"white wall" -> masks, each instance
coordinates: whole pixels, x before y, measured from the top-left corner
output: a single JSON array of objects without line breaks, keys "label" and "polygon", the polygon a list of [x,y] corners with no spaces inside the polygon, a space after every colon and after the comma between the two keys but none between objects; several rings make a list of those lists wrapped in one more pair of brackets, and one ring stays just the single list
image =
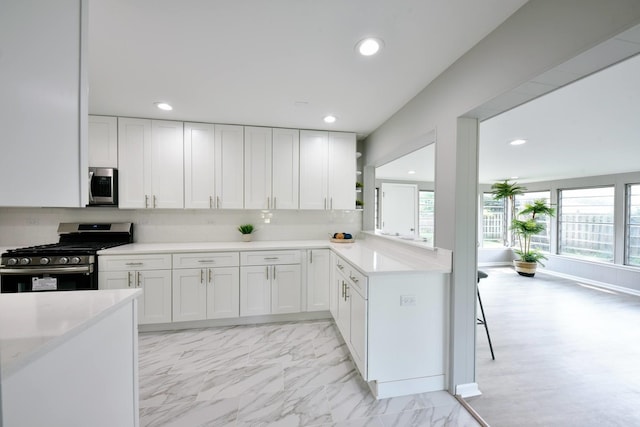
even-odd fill
[{"label": "white wall", "polygon": [[75,209],[53,208],[0,208],[0,246],[9,247],[58,242],[57,227],[60,222],[134,222],[134,238],[136,242],[189,242],[240,241],[240,234],[236,229],[239,224],[250,223],[255,224],[254,240],[283,240],[328,239],[330,234],[337,232],[348,232],[356,235],[361,229],[361,211],[271,211],[267,213],[255,210],[225,210],[219,211],[197,210],[122,210],[114,208],[91,208]]},{"label": "white wall", "polygon": [[[451,292],[451,331],[452,335],[450,388],[454,392],[457,385],[475,382],[475,305],[469,306],[470,299],[475,297],[475,283],[477,220],[464,212],[477,212],[477,138],[473,142],[469,123],[457,121],[458,117],[542,73],[603,42],[626,29],[640,22],[640,1],[620,0],[531,0],[493,32],[462,57],[378,129],[368,137],[365,164],[372,165],[392,157],[395,152],[407,152],[421,136],[436,129],[437,135],[436,158],[436,246],[454,250],[454,267]],[[469,162],[469,156],[476,156],[476,168]]]}]

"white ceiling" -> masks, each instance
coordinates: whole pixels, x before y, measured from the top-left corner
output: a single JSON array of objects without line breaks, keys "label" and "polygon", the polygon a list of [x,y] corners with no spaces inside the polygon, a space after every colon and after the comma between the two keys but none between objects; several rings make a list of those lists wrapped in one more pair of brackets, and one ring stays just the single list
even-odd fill
[{"label": "white ceiling", "polygon": [[[587,77],[481,123],[480,127],[479,178],[480,183],[489,183],[518,176],[517,181],[522,183],[640,171],[640,73],[640,55]],[[529,140],[524,146],[508,146],[509,141],[518,138]],[[640,45],[635,45],[636,52]]]},{"label": "white ceiling", "polygon": [[[89,112],[98,114],[285,127],[355,131],[362,137],[373,131],[457,59],[524,4],[526,0],[241,0],[89,0]],[[354,50],[355,44],[366,35],[384,39],[385,47],[377,57],[359,57]],[[169,101],[174,107],[173,112],[161,112],[152,105],[157,101]],[[321,120],[329,112],[339,117],[335,124],[327,125]]]},{"label": "white ceiling", "polygon": [[[434,182],[435,178],[435,148],[436,144],[431,144],[399,158],[375,169],[375,179],[408,181],[417,182]],[[408,171],[415,171],[411,175]]]}]

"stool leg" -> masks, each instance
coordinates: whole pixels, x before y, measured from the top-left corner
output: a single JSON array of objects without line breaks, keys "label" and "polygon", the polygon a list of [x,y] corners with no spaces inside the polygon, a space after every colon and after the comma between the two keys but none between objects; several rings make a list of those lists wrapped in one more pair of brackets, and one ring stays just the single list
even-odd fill
[{"label": "stool leg", "polygon": [[477,289],[477,294],[478,300],[480,307],[482,316],[482,320],[478,319],[478,323],[482,324],[484,326],[487,336],[490,349],[492,358],[492,360],[495,360],[494,352],[486,320],[482,302],[480,295],[479,289]]}]

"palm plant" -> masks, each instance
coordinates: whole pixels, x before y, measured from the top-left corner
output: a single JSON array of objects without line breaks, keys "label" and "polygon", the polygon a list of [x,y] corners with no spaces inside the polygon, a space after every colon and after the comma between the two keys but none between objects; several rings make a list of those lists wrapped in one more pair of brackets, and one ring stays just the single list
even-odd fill
[{"label": "palm plant", "polygon": [[520,261],[538,263],[544,266],[541,260],[547,257],[536,249],[531,249],[531,243],[532,237],[544,231],[546,227],[544,222],[539,221],[546,216],[551,217],[555,215],[555,209],[547,205],[545,199],[536,200],[532,203],[527,203],[523,209],[518,214],[518,216],[524,216],[523,220],[516,218],[512,220],[511,228],[518,238],[519,248],[513,251],[520,257]]},{"label": "palm plant", "polygon": [[491,188],[491,192],[495,200],[505,200],[505,215],[503,218],[503,238],[505,246],[511,246],[511,242],[514,240],[512,235],[510,240],[508,234],[509,224],[507,220],[508,212],[510,212],[511,224],[516,219],[515,204],[515,196],[523,194],[526,190],[526,187],[521,186],[516,182],[511,183],[509,180],[494,183]]}]

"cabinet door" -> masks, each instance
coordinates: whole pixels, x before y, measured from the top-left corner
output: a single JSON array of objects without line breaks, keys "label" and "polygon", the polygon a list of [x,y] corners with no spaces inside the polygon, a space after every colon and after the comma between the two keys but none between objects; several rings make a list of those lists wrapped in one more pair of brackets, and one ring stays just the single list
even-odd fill
[{"label": "cabinet door", "polygon": [[355,203],[356,195],[355,191],[356,173],[356,137],[354,133],[329,132],[328,141],[328,179],[329,209],[355,209]]},{"label": "cabinet door", "polygon": [[347,280],[342,275],[338,274],[337,277],[338,298],[336,323],[342,335],[345,342],[349,342],[350,330],[350,302],[348,297]]},{"label": "cabinet door", "polygon": [[367,301],[353,288],[349,286],[348,293],[348,298],[350,302],[350,326],[349,341],[354,361],[360,372],[365,380],[367,379],[366,365],[367,347]]},{"label": "cabinet door", "polygon": [[239,267],[226,267],[224,268],[211,268],[207,269],[208,280],[206,301],[207,309],[207,318],[210,319],[239,317],[239,297],[240,299]]},{"label": "cabinet door", "polygon": [[244,132],[244,209],[269,209],[273,208],[272,203],[272,130],[269,128],[253,127],[245,127]]},{"label": "cabinet door", "polygon": [[337,320],[338,309],[337,311],[339,294],[340,282],[339,280],[340,274],[336,272],[336,264],[337,258],[335,254],[330,250],[330,282],[329,293],[330,291],[329,300],[329,309],[334,320]]},{"label": "cabinet door", "polygon": [[89,167],[97,167],[118,168],[118,151],[117,118],[106,116],[94,116],[90,115],[88,119]]},{"label": "cabinet door", "polygon": [[309,251],[308,255],[307,276],[307,311],[320,311],[329,309],[330,293],[330,271],[331,267],[330,258],[331,251],[328,249],[317,249]]},{"label": "cabinet door", "polygon": [[328,209],[327,189],[328,169],[328,133],[321,131],[314,131],[300,130],[300,170],[304,172],[300,174],[300,209],[318,209],[323,210]]},{"label": "cabinet door", "polygon": [[214,125],[210,124],[192,123],[184,123],[184,165],[185,169],[184,174],[185,208],[192,208],[207,209],[215,207],[215,175],[214,177],[215,164]]},{"label": "cabinet door", "polygon": [[299,209],[299,131],[294,129],[273,129],[272,156],[272,209]]},{"label": "cabinet door", "polygon": [[240,268],[240,316],[250,316],[255,315],[270,314],[271,308],[271,266],[250,266]]},{"label": "cabinet door", "polygon": [[143,293],[138,300],[138,308],[139,324],[162,323],[168,323],[172,321],[172,299],[171,270],[151,270],[149,271],[141,271],[135,272],[137,281],[137,286],[143,289]]},{"label": "cabinet door", "polygon": [[301,302],[301,269],[300,265],[276,265],[270,267],[272,272],[272,285],[271,313],[275,314],[282,313],[295,313],[300,312]]},{"label": "cabinet door", "polygon": [[146,188],[144,164],[145,152],[151,144],[151,121],[143,119],[118,118],[118,146],[119,186],[119,208],[145,208],[149,206],[145,204],[145,195],[150,194],[150,189]]},{"label": "cabinet door", "polygon": [[244,205],[244,163],[243,158],[244,146],[243,142],[244,134],[244,130],[242,126],[227,125],[215,125],[215,177],[216,197],[215,204],[217,208],[232,209],[242,209]]},{"label": "cabinet door", "polygon": [[207,269],[203,268],[185,269],[173,270],[173,276],[172,291],[173,297],[172,301],[173,311],[173,321],[182,321],[201,320],[206,318],[207,310]]},{"label": "cabinet door", "polygon": [[184,190],[183,157],[184,153],[183,146],[183,122],[153,120],[152,125],[152,146],[150,150],[150,161],[144,165],[150,167],[151,187],[151,203],[153,208],[170,208],[175,209],[184,207]]},{"label": "cabinet door", "polygon": [[119,271],[115,272],[106,271],[98,273],[99,282],[99,289],[124,289],[133,287],[136,283],[132,283],[132,280],[130,272]]}]

